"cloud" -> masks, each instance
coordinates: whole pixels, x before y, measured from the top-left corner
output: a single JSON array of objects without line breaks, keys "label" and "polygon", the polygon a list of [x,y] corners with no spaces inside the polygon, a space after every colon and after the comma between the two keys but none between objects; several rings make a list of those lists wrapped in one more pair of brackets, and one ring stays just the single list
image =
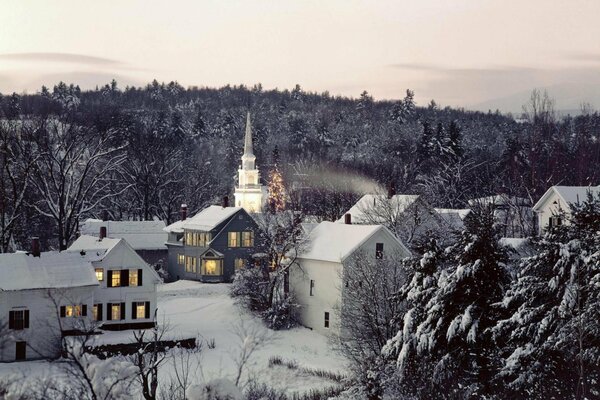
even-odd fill
[{"label": "cloud", "polygon": [[32,52],[30,53],[12,53],[0,54],[0,60],[36,62],[51,62],[64,63],[81,64],[93,66],[117,66],[122,64],[121,62],[116,60],[105,58],[80,54],[67,53],[37,52]]},{"label": "cloud", "polygon": [[596,63],[600,63],[600,54],[596,53],[582,52],[569,52],[571,53],[566,53],[565,57],[569,60],[576,61],[591,62]]}]

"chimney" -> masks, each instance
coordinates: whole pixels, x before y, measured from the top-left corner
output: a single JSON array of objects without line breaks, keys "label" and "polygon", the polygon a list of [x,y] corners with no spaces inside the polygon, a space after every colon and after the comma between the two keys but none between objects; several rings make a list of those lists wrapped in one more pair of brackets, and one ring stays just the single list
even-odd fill
[{"label": "chimney", "polygon": [[225,208],[229,207],[229,198],[228,196],[224,196],[222,200],[222,207]]},{"label": "chimney", "polygon": [[31,254],[35,257],[40,257],[40,244],[39,237],[32,237],[31,240]]},{"label": "chimney", "polygon": [[349,225],[352,224],[351,219],[351,215],[350,213],[346,213],[344,216],[344,223]]},{"label": "chimney", "polygon": [[185,204],[181,204],[180,213],[180,215],[181,221],[185,221],[187,218],[187,204],[183,203]]},{"label": "chimney", "polygon": [[99,239],[100,241],[107,237],[107,227],[105,226],[101,226],[100,228],[99,235]]},{"label": "chimney", "polygon": [[395,184],[394,182],[390,182],[388,186],[388,199],[390,199],[394,196],[396,195],[396,191]]}]

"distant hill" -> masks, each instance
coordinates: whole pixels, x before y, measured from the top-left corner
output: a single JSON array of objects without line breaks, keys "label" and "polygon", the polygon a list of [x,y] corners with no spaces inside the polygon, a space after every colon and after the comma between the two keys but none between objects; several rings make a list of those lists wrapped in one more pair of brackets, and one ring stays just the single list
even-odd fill
[{"label": "distant hill", "polygon": [[[581,103],[589,103],[596,110],[600,109],[600,84],[568,83],[539,88],[538,89],[547,91],[550,96],[556,101],[555,108],[559,115],[567,115],[565,114],[577,115],[581,112]],[[497,109],[505,113],[509,112],[517,115],[522,112],[522,106],[527,103],[531,95],[531,91],[523,91],[508,96],[491,99],[480,103],[474,104],[468,107],[475,110],[484,111],[490,110],[494,111]]]}]

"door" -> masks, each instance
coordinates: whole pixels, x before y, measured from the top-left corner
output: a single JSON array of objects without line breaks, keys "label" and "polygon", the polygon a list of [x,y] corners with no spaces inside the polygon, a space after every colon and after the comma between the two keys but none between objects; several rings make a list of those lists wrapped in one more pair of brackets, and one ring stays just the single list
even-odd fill
[{"label": "door", "polygon": [[20,360],[25,360],[26,358],[26,342],[24,341],[18,341],[20,342],[16,342],[16,351],[15,360],[19,361]]}]

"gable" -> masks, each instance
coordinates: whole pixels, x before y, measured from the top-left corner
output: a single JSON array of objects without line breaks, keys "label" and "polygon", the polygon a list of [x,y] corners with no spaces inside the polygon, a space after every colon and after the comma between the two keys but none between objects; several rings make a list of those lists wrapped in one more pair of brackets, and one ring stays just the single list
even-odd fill
[{"label": "gable", "polygon": [[152,266],[146,263],[142,257],[125,241],[121,240],[118,244],[111,249],[102,259],[92,263],[97,266],[102,266],[106,268],[130,268],[134,267],[144,269],[144,273],[151,273],[154,278],[159,279],[158,275]]}]

